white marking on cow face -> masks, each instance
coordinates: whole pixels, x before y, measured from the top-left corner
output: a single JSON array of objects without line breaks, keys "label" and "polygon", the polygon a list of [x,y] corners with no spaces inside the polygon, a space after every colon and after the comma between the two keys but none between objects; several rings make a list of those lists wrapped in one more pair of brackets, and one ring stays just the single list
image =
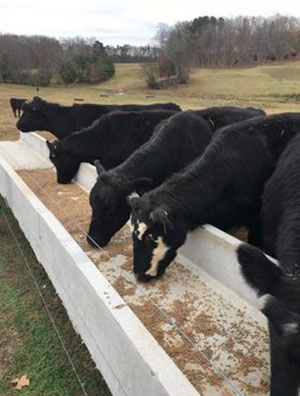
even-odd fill
[{"label": "white marking on cow face", "polygon": [[142,238],[147,229],[147,225],[145,223],[141,222],[141,224],[137,219],[136,225],[133,223],[132,216],[130,216],[129,226],[131,231],[131,233],[135,233],[137,238],[141,240],[142,240]]},{"label": "white marking on cow face", "polygon": [[166,253],[169,249],[169,248],[163,241],[162,237],[158,237],[156,241],[157,245],[157,246],[153,251],[152,259],[151,260],[150,267],[146,272],[145,274],[153,277],[157,276],[158,270],[158,265],[160,261],[164,259]]},{"label": "white marking on cow face", "polygon": [[137,234],[137,238],[141,240],[142,240],[142,238],[148,227],[147,226],[145,223],[139,223],[138,221]]},{"label": "white marking on cow face", "polygon": [[282,328],[285,335],[292,335],[296,334],[299,330],[299,328],[298,323],[292,322],[288,323],[283,324]]},{"label": "white marking on cow face", "polygon": [[138,198],[141,196],[135,191],[133,191],[128,197],[129,200],[133,198]]}]

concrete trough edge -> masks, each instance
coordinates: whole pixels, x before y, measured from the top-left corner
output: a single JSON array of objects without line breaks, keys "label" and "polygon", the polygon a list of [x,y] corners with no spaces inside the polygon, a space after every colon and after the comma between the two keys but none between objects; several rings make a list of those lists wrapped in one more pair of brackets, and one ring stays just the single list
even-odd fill
[{"label": "concrete trough edge", "polygon": [[122,396],[130,395],[135,396],[199,396],[199,394],[127,305],[52,213],[48,210],[5,160],[0,155],[0,192],[8,203],[38,259],[44,267],[56,290],[64,304],[75,329],[81,336],[89,350],[94,361],[104,377],[113,395]]}]

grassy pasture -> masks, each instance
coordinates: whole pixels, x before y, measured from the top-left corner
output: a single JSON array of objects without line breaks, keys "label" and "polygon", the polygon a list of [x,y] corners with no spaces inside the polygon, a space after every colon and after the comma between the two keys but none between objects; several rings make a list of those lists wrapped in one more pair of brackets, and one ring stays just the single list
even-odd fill
[{"label": "grassy pasture", "polygon": [[[223,69],[196,69],[191,72],[191,79],[188,85],[159,91],[146,89],[139,64],[116,64],[116,76],[109,81],[96,85],[88,85],[54,86],[42,88],[37,93],[35,87],[5,84],[0,84],[0,139],[16,139],[18,135],[15,126],[15,120],[10,109],[8,101],[10,97],[18,97],[31,98],[37,94],[46,100],[68,105],[74,104],[73,98],[83,98],[84,102],[124,104],[129,103],[147,103],[172,101],[177,103],[184,109],[195,109],[215,105],[233,105],[262,107],[269,113],[288,111],[300,111],[300,62],[290,62],[292,63],[274,64],[245,68]],[[99,95],[108,95],[108,97],[103,97]]]},{"label": "grassy pasture", "polygon": [[[116,65],[116,77],[102,84],[96,85],[73,85],[68,87],[60,86],[41,88],[38,93],[34,87],[16,85],[0,84],[0,140],[14,140],[18,138],[15,119],[10,108],[9,97],[29,98],[38,95],[46,100],[68,105],[74,104],[73,98],[83,98],[84,102],[125,104],[132,103],[176,102],[184,109],[195,109],[215,105],[233,105],[262,107],[269,113],[288,111],[300,111],[300,62],[295,62],[238,69],[198,69],[192,71],[190,84],[167,90],[155,91],[146,89],[139,66],[135,64],[124,64]],[[81,390],[73,375],[49,322],[24,265],[2,215],[0,215],[0,354],[0,396],[4,396],[20,394],[37,396],[68,395],[80,395]],[[88,395],[108,395],[109,393],[99,373],[95,371],[86,351],[80,343],[80,339],[72,329],[64,310],[41,266],[36,262],[34,255],[12,216],[0,197],[0,204],[12,224],[21,245],[40,286],[45,290],[45,297],[60,331],[63,335],[81,377],[85,382]],[[32,382],[30,387],[18,392],[14,390],[8,380],[27,373]]]},{"label": "grassy pasture", "polygon": [[[63,306],[43,268],[37,261],[35,256],[12,214],[0,196],[0,343],[0,396],[85,396],[78,382],[40,298],[26,266],[26,262],[35,279],[67,349],[88,396],[109,396],[110,392],[100,374],[95,368],[87,350],[74,330],[67,316]],[[27,374],[31,384],[21,390],[16,390],[10,380]]]}]

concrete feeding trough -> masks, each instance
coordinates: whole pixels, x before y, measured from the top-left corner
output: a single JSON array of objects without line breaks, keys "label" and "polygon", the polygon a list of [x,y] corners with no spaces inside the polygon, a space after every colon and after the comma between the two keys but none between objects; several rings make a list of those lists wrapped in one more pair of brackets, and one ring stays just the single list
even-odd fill
[{"label": "concrete feeding trough", "polygon": [[[93,186],[97,175],[93,166],[82,163],[74,183],[67,185],[58,185],[49,161],[45,139],[34,133],[22,134],[20,140],[9,145],[5,142],[0,143],[0,192],[6,199],[38,258],[44,267],[64,304],[75,328],[81,336],[114,395],[159,396],[169,395],[180,396],[199,395],[206,396],[251,395],[256,396],[269,394],[270,363],[267,324],[265,317],[255,308],[256,298],[253,292],[242,279],[234,252],[240,241],[210,226],[206,226],[190,234],[175,263],[170,266],[162,279],[148,284],[137,284],[131,272],[132,262],[131,242],[128,227],[124,227],[113,239],[106,249],[100,250],[90,247],[86,242],[86,232],[90,217],[87,191]],[[35,161],[28,165],[33,157]]]}]

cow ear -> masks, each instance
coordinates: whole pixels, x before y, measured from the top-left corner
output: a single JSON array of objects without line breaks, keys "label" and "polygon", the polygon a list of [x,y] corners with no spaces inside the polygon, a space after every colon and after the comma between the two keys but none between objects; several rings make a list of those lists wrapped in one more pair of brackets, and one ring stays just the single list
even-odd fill
[{"label": "cow ear", "polygon": [[97,158],[94,162],[94,164],[96,168],[98,175],[100,175],[104,173],[105,172],[106,172],[104,167],[103,167],[98,159]]},{"label": "cow ear", "polygon": [[33,99],[33,111],[39,110],[41,107],[42,103],[42,99],[40,97],[36,96]]},{"label": "cow ear", "polygon": [[152,220],[154,224],[155,223],[159,223],[163,225],[165,229],[167,228],[172,229],[174,226],[170,218],[168,211],[160,207],[159,207],[150,213],[150,220]]}]

